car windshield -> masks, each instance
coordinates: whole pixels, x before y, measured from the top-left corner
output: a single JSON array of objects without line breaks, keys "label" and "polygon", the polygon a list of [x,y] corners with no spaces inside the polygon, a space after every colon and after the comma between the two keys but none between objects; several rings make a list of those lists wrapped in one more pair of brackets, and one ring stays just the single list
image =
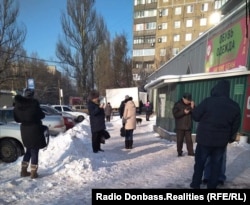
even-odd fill
[{"label": "car windshield", "polygon": [[0,112],[0,122],[4,122],[5,123],[9,122],[14,121],[13,109],[1,109]]},{"label": "car windshield", "polygon": [[71,108],[65,106],[64,108],[63,106],[64,111],[68,111],[72,112],[74,110],[69,109]]},{"label": "car windshield", "polygon": [[59,112],[57,112],[59,111],[51,107],[47,106],[41,105],[41,109],[45,112],[49,114],[56,114],[57,115],[61,113]]}]

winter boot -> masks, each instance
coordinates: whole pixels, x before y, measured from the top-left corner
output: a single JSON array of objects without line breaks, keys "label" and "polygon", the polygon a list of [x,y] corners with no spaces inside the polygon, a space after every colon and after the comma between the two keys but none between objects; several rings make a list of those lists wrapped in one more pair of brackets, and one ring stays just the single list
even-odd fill
[{"label": "winter boot", "polygon": [[129,149],[129,140],[125,140],[125,148],[128,149]]},{"label": "winter boot", "polygon": [[20,173],[21,177],[24,177],[32,175],[31,174],[31,173],[27,171],[28,165],[29,167],[29,162],[23,161],[22,160],[21,169],[21,175]]},{"label": "winter boot", "polygon": [[129,144],[128,149],[132,149],[133,147],[133,140],[129,140]]},{"label": "winter boot", "polygon": [[38,167],[38,165],[32,164],[31,164],[31,176],[30,174],[32,180],[33,179],[38,177],[37,171]]}]

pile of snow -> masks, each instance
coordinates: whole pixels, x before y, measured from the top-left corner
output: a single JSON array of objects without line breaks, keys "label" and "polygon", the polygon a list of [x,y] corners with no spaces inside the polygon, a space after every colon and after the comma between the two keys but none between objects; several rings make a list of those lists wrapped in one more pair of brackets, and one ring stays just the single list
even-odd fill
[{"label": "pile of snow", "polygon": [[[51,138],[50,143],[46,150],[41,150],[39,154],[39,178],[35,179],[31,179],[28,177],[20,178],[20,165],[22,160],[22,156],[15,163],[0,163],[0,204],[6,205],[11,204],[25,205],[29,204],[44,205],[50,205],[59,204],[63,205],[74,204],[78,204],[91,205],[91,196],[93,188],[143,188],[147,189],[152,188],[189,188],[193,171],[194,157],[188,156],[184,145],[184,157],[177,157],[176,147],[176,143],[160,138],[158,134],[153,131],[153,126],[155,123],[155,117],[151,117],[150,121],[146,121],[144,115],[140,115],[143,120],[141,125],[138,125],[134,133],[134,148],[130,150],[124,149],[124,138],[120,136],[121,119],[117,116],[114,116],[111,121],[106,123],[107,129],[110,132],[111,136],[102,147],[106,152],[92,153],[91,136],[90,127],[88,118],[63,134]],[[227,153],[227,180],[222,188],[250,188],[250,145],[246,143],[240,143],[236,142],[228,145]]]}]

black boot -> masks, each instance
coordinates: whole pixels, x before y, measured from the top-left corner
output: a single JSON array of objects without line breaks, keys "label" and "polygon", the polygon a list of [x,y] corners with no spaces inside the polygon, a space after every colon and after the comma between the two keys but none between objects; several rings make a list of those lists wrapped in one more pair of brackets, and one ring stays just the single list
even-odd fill
[{"label": "black boot", "polygon": [[129,149],[129,140],[125,140],[125,148],[128,149]]},{"label": "black boot", "polygon": [[129,142],[128,149],[132,149],[133,147],[133,140],[129,140]]}]

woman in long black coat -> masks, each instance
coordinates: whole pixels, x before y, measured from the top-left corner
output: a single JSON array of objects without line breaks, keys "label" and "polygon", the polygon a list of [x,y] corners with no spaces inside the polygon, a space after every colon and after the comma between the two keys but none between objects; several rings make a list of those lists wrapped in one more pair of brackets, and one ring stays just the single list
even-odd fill
[{"label": "woman in long black coat", "polygon": [[[46,142],[43,135],[42,124],[41,118],[42,120],[45,116],[44,112],[41,110],[39,102],[33,98],[34,94],[34,90],[26,89],[24,93],[24,96],[18,95],[15,96],[14,111],[14,117],[15,121],[21,123],[21,135],[23,143],[26,149],[22,162],[21,177],[30,176],[32,178],[36,178],[39,176],[37,175],[38,163],[39,149],[46,147]],[[31,160],[31,173],[26,171]]]},{"label": "woman in long black coat", "polygon": [[106,129],[105,120],[104,104],[100,104],[99,96],[99,92],[95,90],[94,90],[90,92],[88,102],[88,109],[90,121],[91,130],[92,134],[92,148],[94,153],[96,153],[99,151],[103,151],[101,148],[101,144],[104,130]]}]

